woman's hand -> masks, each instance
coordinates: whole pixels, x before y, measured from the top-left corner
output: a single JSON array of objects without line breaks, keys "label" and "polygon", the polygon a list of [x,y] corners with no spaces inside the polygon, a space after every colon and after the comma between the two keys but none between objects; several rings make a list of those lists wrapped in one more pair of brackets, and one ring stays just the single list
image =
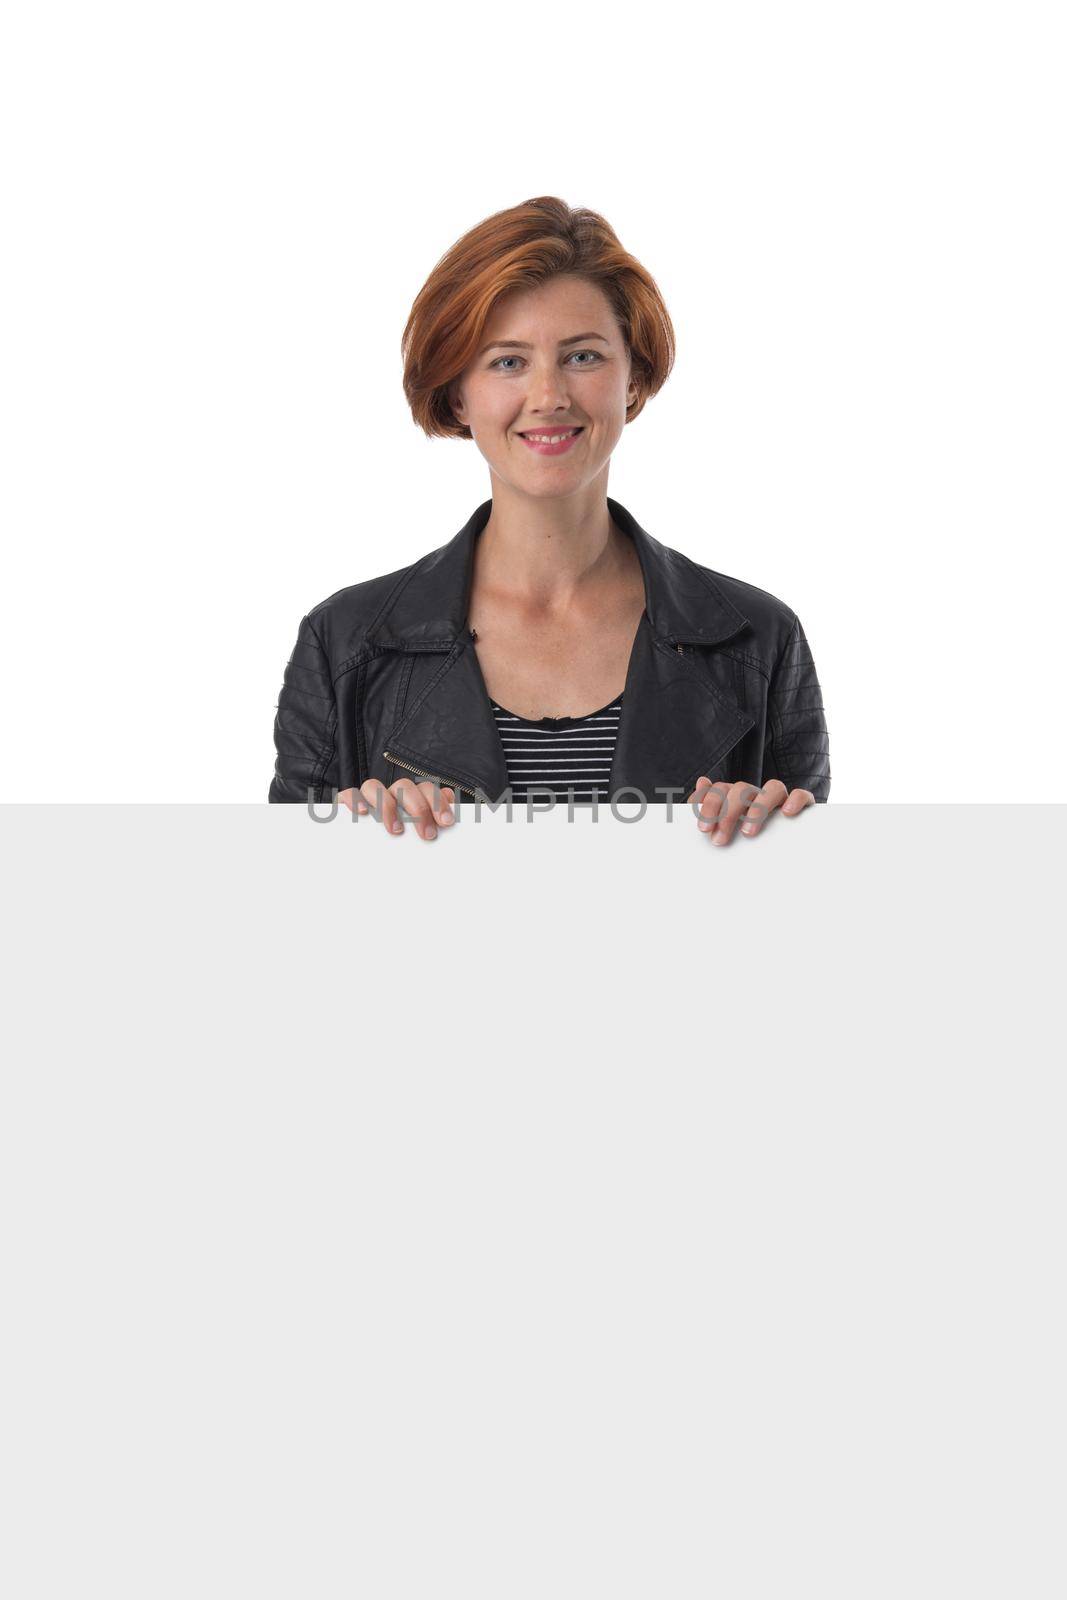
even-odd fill
[{"label": "woman's hand", "polygon": [[808,806],[816,803],[813,792],[799,788],[788,791],[780,779],[771,779],[761,788],[752,783],[739,781],[731,785],[723,781],[713,784],[708,776],[701,776],[687,799],[687,804],[700,801],[698,827],[707,833],[714,844],[728,844],[740,822],[741,832],[747,836],[758,835],[770,812],[780,808],[784,815],[794,816]]},{"label": "woman's hand", "polygon": [[[439,787],[429,780],[418,783],[408,777],[401,777],[388,788],[376,779],[368,779],[359,789],[351,788],[338,792],[338,801],[360,815],[370,812],[383,823],[389,833],[404,833],[404,825],[398,813],[398,800],[413,820],[419,837],[426,840],[433,840],[437,834],[437,825],[450,826],[456,821],[452,807],[455,799],[454,790],[446,786]],[[436,800],[440,809],[433,809]]]}]

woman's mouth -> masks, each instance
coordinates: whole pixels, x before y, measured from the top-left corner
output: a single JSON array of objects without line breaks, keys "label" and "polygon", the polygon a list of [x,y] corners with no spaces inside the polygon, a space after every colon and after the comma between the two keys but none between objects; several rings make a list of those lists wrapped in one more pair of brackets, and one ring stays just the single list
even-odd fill
[{"label": "woman's mouth", "polygon": [[544,455],[560,455],[570,448],[583,431],[583,427],[572,429],[547,429],[537,433],[520,434],[519,437],[533,450]]}]

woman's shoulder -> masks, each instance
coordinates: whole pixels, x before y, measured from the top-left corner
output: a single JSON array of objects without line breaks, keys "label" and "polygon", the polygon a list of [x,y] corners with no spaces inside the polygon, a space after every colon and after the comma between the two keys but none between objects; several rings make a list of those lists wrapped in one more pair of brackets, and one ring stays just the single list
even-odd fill
[{"label": "woman's shoulder", "polygon": [[724,590],[733,603],[750,614],[756,613],[762,618],[778,621],[785,620],[791,625],[796,613],[783,598],[761,587],[732,575],[695,563],[703,574]]},{"label": "woman's shoulder", "polygon": [[308,612],[309,617],[324,620],[365,614],[380,608],[395,587],[406,577],[412,567],[406,566],[394,571],[369,578],[342,587],[318,602]]},{"label": "woman's shoulder", "polygon": [[[750,649],[758,642],[774,656],[796,622],[796,613],[780,596],[758,585],[711,566],[699,560],[687,538],[685,549],[651,535],[622,503],[609,498],[612,516],[636,541],[653,588],[652,601],[665,600],[664,611],[676,615],[680,625],[691,622],[696,632],[704,628],[724,639],[730,637],[729,629],[741,633],[747,622],[752,628],[745,641]],[[744,546],[730,542],[729,549],[744,552]]]},{"label": "woman's shoulder", "polygon": [[305,616],[331,659],[335,662],[358,655],[376,618],[382,613],[393,594],[407,579],[417,562],[413,562],[401,568],[347,585],[335,591],[309,608]]},{"label": "woman's shoulder", "polygon": [[686,555],[686,560],[712,592],[725,599],[734,610],[746,619],[749,628],[737,636],[735,642],[754,652],[769,670],[785,649],[798,625],[797,613],[793,607],[780,596],[752,582],[713,568]]},{"label": "woman's shoulder", "polygon": [[479,520],[483,520],[491,503],[485,503],[453,538],[419,555],[405,565],[335,590],[310,609],[305,618],[334,664],[355,662],[362,649],[370,652],[398,637],[419,633],[423,623],[436,622],[429,634],[452,636],[461,624],[470,550]]}]

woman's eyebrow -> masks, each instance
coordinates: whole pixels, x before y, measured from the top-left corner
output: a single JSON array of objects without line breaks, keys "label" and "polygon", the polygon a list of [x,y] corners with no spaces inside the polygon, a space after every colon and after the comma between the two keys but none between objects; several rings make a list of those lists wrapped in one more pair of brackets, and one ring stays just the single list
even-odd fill
[{"label": "woman's eyebrow", "polygon": [[[534,348],[529,342],[514,340],[497,340],[487,344],[478,352],[479,356],[492,348]],[[588,339],[599,339],[603,342],[609,342],[605,336],[595,332],[586,332],[563,339],[558,342],[560,347]]]}]

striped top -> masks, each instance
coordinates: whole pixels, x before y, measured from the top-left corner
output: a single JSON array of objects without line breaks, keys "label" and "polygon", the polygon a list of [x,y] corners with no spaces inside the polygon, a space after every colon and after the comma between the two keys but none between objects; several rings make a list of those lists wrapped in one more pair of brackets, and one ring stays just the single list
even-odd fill
[{"label": "striped top", "polygon": [[621,711],[622,693],[608,705],[583,717],[525,719],[490,700],[505,756],[508,781],[513,800],[525,801],[531,784],[539,787],[533,799],[547,799],[542,790],[548,787],[559,801],[566,801],[572,791],[575,802],[592,802],[594,789],[598,798],[608,799],[608,783]]}]

